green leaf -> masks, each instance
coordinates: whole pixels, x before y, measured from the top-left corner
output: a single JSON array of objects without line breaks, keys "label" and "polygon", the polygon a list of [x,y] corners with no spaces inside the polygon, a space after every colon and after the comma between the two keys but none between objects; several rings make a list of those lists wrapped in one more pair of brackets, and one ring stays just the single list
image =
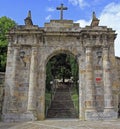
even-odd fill
[{"label": "green leaf", "polygon": [[4,72],[5,71],[6,63],[7,49],[8,42],[6,36],[7,32],[16,25],[15,21],[14,21],[9,18],[5,16],[3,17],[1,17],[0,20],[0,72]]}]

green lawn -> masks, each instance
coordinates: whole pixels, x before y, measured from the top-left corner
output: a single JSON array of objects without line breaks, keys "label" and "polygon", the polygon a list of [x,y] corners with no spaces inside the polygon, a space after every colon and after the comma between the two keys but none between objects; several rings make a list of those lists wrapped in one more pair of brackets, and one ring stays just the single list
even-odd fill
[{"label": "green lawn", "polygon": [[47,109],[50,105],[51,101],[51,93],[50,92],[46,92],[45,95],[45,103],[46,111]]},{"label": "green lawn", "polygon": [[74,104],[75,108],[78,114],[79,110],[79,106],[78,102],[79,100],[79,96],[76,89],[75,88],[72,92],[71,96],[72,98],[72,100]]}]

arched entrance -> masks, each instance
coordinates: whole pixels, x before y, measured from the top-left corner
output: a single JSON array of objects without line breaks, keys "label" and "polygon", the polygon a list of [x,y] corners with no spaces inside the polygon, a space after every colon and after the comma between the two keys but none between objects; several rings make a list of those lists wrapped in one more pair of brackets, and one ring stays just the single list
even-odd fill
[{"label": "arched entrance", "polygon": [[[45,112],[45,108],[46,74],[46,65],[51,58],[61,53],[70,55],[71,52],[77,60],[79,69],[78,71],[79,81],[79,120],[92,120],[101,119],[101,113],[103,119],[117,119],[117,113],[113,104],[115,99],[113,101],[113,90],[117,91],[118,80],[115,67],[116,65],[114,53],[114,40],[116,36],[115,32],[110,28],[100,26],[99,27],[94,14],[91,25],[83,28],[79,27],[79,24],[75,23],[71,20],[51,20],[50,23],[45,23],[45,27],[40,27],[26,23],[25,26],[19,26],[8,33],[9,39],[8,52],[6,72],[5,83],[5,93],[3,111],[3,119],[10,121],[33,120],[44,120],[46,116]],[[97,110],[97,104],[101,106],[99,113]],[[28,20],[31,20],[29,16]]]},{"label": "arched entrance", "polygon": [[50,58],[46,65],[46,83],[45,102],[45,112],[46,118],[78,118],[79,114],[79,95],[78,72],[79,71],[78,66],[77,60],[74,55],[70,54],[72,53],[67,53],[64,51],[64,52],[60,53],[62,52],[56,54]]}]

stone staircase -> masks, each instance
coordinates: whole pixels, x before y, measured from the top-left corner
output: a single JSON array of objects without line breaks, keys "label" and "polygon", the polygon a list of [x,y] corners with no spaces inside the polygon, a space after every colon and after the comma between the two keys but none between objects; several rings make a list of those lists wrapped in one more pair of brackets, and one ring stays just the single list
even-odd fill
[{"label": "stone staircase", "polygon": [[47,118],[76,118],[77,116],[77,114],[74,107],[73,101],[72,101],[69,89],[67,86],[68,85],[62,84],[61,86],[57,88],[53,99],[51,103],[51,105],[49,109],[48,110],[47,114]]}]

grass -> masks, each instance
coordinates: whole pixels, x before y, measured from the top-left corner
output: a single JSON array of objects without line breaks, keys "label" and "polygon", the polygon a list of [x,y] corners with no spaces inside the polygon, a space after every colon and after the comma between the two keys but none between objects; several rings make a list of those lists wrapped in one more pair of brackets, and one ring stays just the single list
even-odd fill
[{"label": "grass", "polygon": [[75,108],[78,114],[79,110],[79,96],[76,89],[74,88],[71,95],[73,103],[74,103]]},{"label": "grass", "polygon": [[47,109],[50,105],[51,101],[51,93],[50,92],[46,92],[45,95],[45,103],[46,111]]},{"label": "grass", "polygon": [[51,100],[51,93],[50,92],[46,92],[45,95],[45,99],[47,100]]}]

